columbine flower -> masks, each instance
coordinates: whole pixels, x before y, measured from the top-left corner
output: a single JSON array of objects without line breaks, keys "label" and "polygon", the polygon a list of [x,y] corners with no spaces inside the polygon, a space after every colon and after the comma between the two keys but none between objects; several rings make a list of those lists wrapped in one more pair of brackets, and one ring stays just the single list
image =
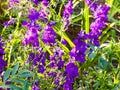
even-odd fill
[{"label": "columbine flower", "polygon": [[65,29],[66,30],[67,30],[69,25],[70,25],[70,19],[71,15],[73,12],[73,4],[71,0],[69,0],[68,4],[65,5],[65,8],[63,14],[63,21]]}]

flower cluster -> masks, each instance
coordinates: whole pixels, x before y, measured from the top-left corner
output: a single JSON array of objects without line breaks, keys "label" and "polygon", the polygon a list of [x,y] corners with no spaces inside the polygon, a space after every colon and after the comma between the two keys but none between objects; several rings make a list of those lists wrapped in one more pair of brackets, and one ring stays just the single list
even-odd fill
[{"label": "flower cluster", "polygon": [[30,52],[29,57],[27,61],[29,63],[30,62],[31,63],[33,67],[30,69],[32,69],[36,66],[38,66],[38,73],[44,73],[45,67],[44,69],[46,59],[45,54],[45,53],[41,51],[40,54],[31,53]]},{"label": "flower cluster", "polygon": [[44,31],[42,35],[42,40],[45,44],[50,45],[52,45],[57,41],[55,40],[56,34],[53,29],[52,26],[55,24],[47,24],[45,28],[44,27]]},{"label": "flower cluster", "polygon": [[73,63],[68,63],[66,67],[66,68],[65,72],[66,80],[63,85],[64,90],[73,90],[72,87],[73,89],[72,84],[73,84],[76,77],[79,76],[78,67]]},{"label": "flower cluster", "polygon": [[102,7],[102,5],[98,5],[97,3],[92,1],[93,0],[86,0],[86,4],[91,8],[89,9],[93,11],[93,15],[95,20],[90,26],[91,31],[88,36],[88,37],[90,40],[90,42],[96,46],[99,46],[99,40],[98,39],[102,32],[102,29],[105,28],[105,25],[108,20],[108,19],[107,15],[109,10],[110,10],[110,7],[106,4],[105,3]]},{"label": "flower cluster", "polygon": [[47,0],[43,0],[41,3],[42,7],[40,9],[39,14],[41,15],[39,15],[42,21],[44,22],[48,22],[47,16],[50,14],[49,8],[49,4]]},{"label": "flower cluster", "polygon": [[64,56],[64,51],[59,47],[58,47],[53,51],[54,53],[54,55],[50,55],[50,67],[53,68],[58,68],[58,70],[62,69],[62,68],[64,65],[64,61],[62,59],[63,54]]},{"label": "flower cluster", "polygon": [[24,46],[25,45],[26,45],[30,44],[35,47],[40,45],[39,44],[38,36],[39,38],[38,31],[42,28],[34,22],[27,23],[29,22],[24,21],[23,24],[24,25],[27,27],[27,31],[25,35],[25,40],[24,38],[22,42]]},{"label": "flower cluster", "polygon": [[25,35],[25,39],[23,39],[23,45],[27,45],[30,44],[35,47],[35,46],[39,46],[39,42],[38,37],[39,37],[38,32],[41,28],[41,26],[37,24],[36,23],[36,22],[39,18],[39,13],[33,8],[32,7],[29,11],[28,19],[29,18],[30,19],[30,23],[29,23],[26,21],[25,21],[21,24],[24,26],[26,26],[27,30],[26,34]]},{"label": "flower cluster", "polygon": [[7,66],[7,62],[3,60],[3,56],[5,53],[3,47],[2,49],[3,43],[1,41],[2,37],[0,37],[0,74],[2,72],[4,67]]},{"label": "flower cluster", "polygon": [[87,36],[84,31],[80,31],[79,35],[78,33],[78,38],[74,41],[75,47],[71,50],[70,55],[72,59],[73,56],[75,60],[80,62],[83,63],[85,62],[85,55],[86,57],[85,53],[87,49],[88,46],[86,42],[85,41],[87,38]]},{"label": "flower cluster", "polygon": [[63,12],[63,16],[62,19],[63,17],[63,21],[65,28],[65,30],[67,30],[69,25],[70,25],[70,17],[73,12],[73,4],[71,0],[69,0],[69,1],[65,6],[65,8]]},{"label": "flower cluster", "polygon": [[36,5],[40,4],[39,3],[39,0],[32,0],[32,2]]},{"label": "flower cluster", "polygon": [[110,8],[110,7],[105,4],[106,5],[102,6],[101,5],[96,8],[96,11],[94,11],[94,15],[93,15],[95,20],[91,25],[90,27],[93,33],[97,35],[97,33],[98,35],[100,31],[101,33],[101,30],[105,27],[105,23],[109,20],[108,19],[107,15]]},{"label": "flower cluster", "polygon": [[32,7],[29,11],[29,13],[28,17],[30,20],[35,22],[35,21],[39,19],[39,12],[38,12],[33,8]]}]

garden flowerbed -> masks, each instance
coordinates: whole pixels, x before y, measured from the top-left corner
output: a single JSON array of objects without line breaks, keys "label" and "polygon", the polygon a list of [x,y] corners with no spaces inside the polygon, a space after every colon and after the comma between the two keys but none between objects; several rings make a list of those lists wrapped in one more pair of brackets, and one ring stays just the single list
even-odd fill
[{"label": "garden flowerbed", "polygon": [[0,0],[0,90],[119,90],[120,86],[120,49],[119,32],[120,20],[119,22],[120,0]]}]

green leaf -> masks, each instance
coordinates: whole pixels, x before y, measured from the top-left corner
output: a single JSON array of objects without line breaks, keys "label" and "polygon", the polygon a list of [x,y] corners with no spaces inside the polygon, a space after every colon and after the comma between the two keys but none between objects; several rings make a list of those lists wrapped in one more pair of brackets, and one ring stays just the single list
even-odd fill
[{"label": "green leaf", "polygon": [[17,74],[17,76],[22,77],[26,77],[24,78],[28,77],[31,77],[36,75],[33,73],[24,73],[22,74]]},{"label": "green leaf", "polygon": [[71,21],[70,19],[71,23],[79,22],[78,21],[82,19],[82,15],[80,14],[78,15],[72,16]]},{"label": "green leaf", "polygon": [[34,73],[26,69],[22,69],[24,70],[19,71],[17,75],[17,76],[22,77],[31,77],[35,75]]},{"label": "green leaf", "polygon": [[75,47],[74,43],[73,43],[65,32],[63,32],[61,33],[60,29],[58,27],[54,27],[54,30],[57,34],[65,39],[71,47]]},{"label": "green leaf", "polygon": [[26,69],[22,69],[24,70],[21,70],[17,73],[20,74],[26,73],[30,73],[32,72]]},{"label": "green leaf", "polygon": [[8,68],[3,77],[3,80],[4,82],[9,78],[11,70],[9,69]]},{"label": "green leaf", "polygon": [[103,58],[101,57],[98,61],[98,66],[103,69],[106,70],[108,69],[110,65],[109,62],[108,62]]},{"label": "green leaf", "polygon": [[89,55],[89,59],[94,59],[96,55],[96,53],[92,53]]},{"label": "green leaf", "polygon": [[9,85],[1,86],[0,87],[5,88],[9,88],[13,90],[22,90],[20,87],[10,84]]},{"label": "green leaf", "polygon": [[24,84],[24,86],[23,90],[28,90],[28,83]]},{"label": "green leaf", "polygon": [[17,83],[22,84],[23,84],[23,85],[27,83],[27,81],[21,80],[17,78],[11,78],[6,81],[8,81]]},{"label": "green leaf", "polygon": [[12,75],[16,75],[15,74],[17,71],[19,67],[19,63],[18,63],[13,67],[12,74]]}]

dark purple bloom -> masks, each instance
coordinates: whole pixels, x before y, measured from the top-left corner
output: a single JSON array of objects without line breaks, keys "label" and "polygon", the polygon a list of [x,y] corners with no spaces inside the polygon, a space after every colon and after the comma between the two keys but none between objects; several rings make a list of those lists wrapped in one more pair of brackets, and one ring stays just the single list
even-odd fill
[{"label": "dark purple bloom", "polygon": [[49,45],[53,45],[56,41],[55,40],[56,34],[53,29],[50,25],[48,25],[43,29],[45,30],[42,35],[42,40],[45,44]]},{"label": "dark purple bloom", "polygon": [[86,57],[85,53],[87,49],[88,46],[86,42],[84,41],[87,39],[87,35],[83,32],[85,31],[80,31],[79,35],[78,33],[78,38],[75,40],[74,41],[75,47],[71,50],[70,54],[71,58],[74,57],[76,61],[78,61],[82,63],[86,62],[85,61],[85,55]]},{"label": "dark purple bloom", "polygon": [[33,20],[34,21],[39,19],[39,12],[38,12],[33,8],[32,7],[29,11],[29,16],[28,16],[31,21]]},{"label": "dark purple bloom", "polygon": [[35,47],[40,45],[39,44],[38,36],[39,38],[38,31],[42,28],[33,21],[29,23],[24,22],[23,25],[25,25],[27,28],[28,29],[25,35],[25,37],[22,42],[24,46],[25,44],[25,46],[29,44],[30,44]]},{"label": "dark purple bloom", "polygon": [[66,67],[66,71],[65,69],[66,74],[70,77],[75,78],[78,76],[79,76],[78,67],[73,63],[68,63]]},{"label": "dark purple bloom", "polygon": [[30,53],[29,56],[28,60],[31,61],[35,59],[35,53]]},{"label": "dark purple bloom", "polygon": [[40,73],[44,73],[45,69],[43,65],[38,65],[38,72]]},{"label": "dark purple bloom", "polygon": [[57,73],[55,72],[51,72],[47,73],[48,75],[48,76],[52,77],[56,77],[57,75]]},{"label": "dark purple bloom", "polygon": [[4,62],[3,56],[5,53],[3,47],[3,43],[1,41],[2,38],[0,36],[0,74],[2,72],[5,66],[7,66],[7,62],[5,60]]},{"label": "dark purple bloom", "polygon": [[71,84],[67,82],[66,81],[63,85],[64,90],[73,90],[72,84]]},{"label": "dark purple bloom", "polygon": [[62,39],[62,44],[66,45],[67,43],[68,42],[64,39]]},{"label": "dark purple bloom", "polygon": [[69,0],[69,1],[65,6],[65,8],[63,14],[63,18],[64,18],[68,19],[71,15],[73,11],[73,4],[71,0]]},{"label": "dark purple bloom", "polygon": [[48,4],[48,0],[42,0],[41,4],[42,2],[42,5],[47,6],[48,6],[49,2]]},{"label": "dark purple bloom", "polygon": [[62,69],[63,65],[64,67],[64,60],[63,62],[62,57],[64,54],[63,50],[61,48],[57,47],[56,49],[55,47],[54,54],[55,55],[50,55],[50,62],[51,62],[49,66],[52,68],[56,68],[56,66],[59,70]]},{"label": "dark purple bloom", "polygon": [[54,84],[59,85],[60,80],[61,79],[57,78],[56,79],[54,82]]},{"label": "dark purple bloom", "polygon": [[23,26],[28,25],[28,22],[27,21],[23,21],[22,24]]},{"label": "dark purple bloom", "polygon": [[59,70],[63,68],[62,67],[64,66],[64,61],[60,60],[57,64]]},{"label": "dark purple bloom", "polygon": [[70,25],[70,18],[73,12],[73,4],[71,0],[69,0],[69,1],[65,6],[65,8],[63,14],[63,22],[65,26],[64,25],[65,29],[66,30],[67,30],[69,25]]},{"label": "dark purple bloom", "polygon": [[37,0],[33,0],[31,1],[35,3],[35,5],[37,5],[39,4],[39,1]]}]

